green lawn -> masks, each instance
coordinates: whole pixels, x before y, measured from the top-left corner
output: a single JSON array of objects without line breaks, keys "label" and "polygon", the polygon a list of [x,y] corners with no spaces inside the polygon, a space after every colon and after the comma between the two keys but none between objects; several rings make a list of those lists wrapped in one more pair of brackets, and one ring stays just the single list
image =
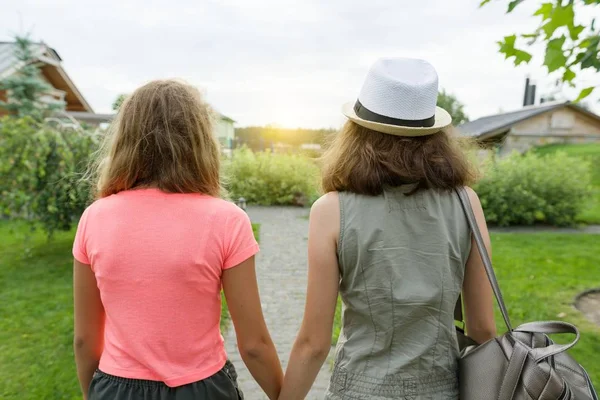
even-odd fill
[{"label": "green lawn", "polygon": [[[34,234],[29,245],[32,252],[31,257],[24,258],[25,249],[24,240],[27,229],[25,225],[0,220],[0,400],[27,400],[31,399],[56,400],[81,399],[76,376],[72,347],[72,263],[71,248],[74,231],[57,233],[50,243],[41,231]],[[224,307],[224,317],[222,324],[226,322],[227,311]],[[258,234],[259,226],[253,224],[253,230]]]},{"label": "green lawn", "polygon": [[260,242],[260,224],[254,223],[253,222],[252,227],[255,238],[258,241],[256,242]]},{"label": "green lawn", "polygon": [[[494,264],[513,325],[527,322],[545,320],[564,320],[575,324],[581,331],[582,337],[571,353],[588,371],[596,386],[600,386],[600,328],[590,323],[572,306],[575,296],[586,289],[600,288],[600,236],[580,234],[571,235],[551,234],[492,234]],[[499,332],[504,332],[503,322],[499,312],[495,312]],[[340,327],[339,317],[335,322],[333,339],[336,343]]]},{"label": "green lawn", "polygon": [[542,146],[534,151],[539,154],[550,154],[559,151],[564,152],[570,156],[583,158],[589,160],[592,166],[592,182],[594,193],[593,197],[589,201],[588,205],[581,215],[578,216],[578,221],[584,223],[600,224],[600,143],[589,143],[587,144],[555,145]]}]

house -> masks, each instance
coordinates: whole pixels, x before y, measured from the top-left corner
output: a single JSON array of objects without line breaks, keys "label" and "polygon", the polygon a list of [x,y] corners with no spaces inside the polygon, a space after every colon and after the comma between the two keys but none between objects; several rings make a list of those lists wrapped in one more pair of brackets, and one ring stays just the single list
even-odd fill
[{"label": "house", "polygon": [[487,116],[462,124],[458,128],[462,135],[473,137],[486,148],[495,149],[498,154],[503,155],[513,151],[524,152],[534,147],[554,143],[580,143],[600,141],[600,116],[576,104],[565,101],[526,106],[519,110]]},{"label": "house", "polygon": [[[57,101],[64,101],[66,105],[66,109],[67,113],[74,112],[81,113],[94,114],[92,107],[86,100],[65,71],[62,65],[62,59],[55,50],[43,43],[35,43],[32,45],[36,61],[40,63],[41,74],[43,79],[54,88],[41,99],[44,101],[50,102]],[[12,42],[0,42],[0,80],[18,71],[21,66],[14,55],[14,50],[15,44]],[[1,98],[5,98],[5,93],[0,93]],[[0,108],[0,115],[4,112]]]},{"label": "house", "polygon": [[[114,114],[99,114],[94,111],[70,78],[62,66],[62,60],[56,51],[44,43],[33,43],[33,49],[36,61],[40,63],[41,77],[52,86],[52,90],[43,97],[42,101],[53,102],[59,102],[64,101],[66,105],[65,109],[66,113],[58,116],[71,119],[94,126],[108,123],[114,118]],[[0,42],[0,80],[18,71],[21,66],[14,55],[14,42]],[[234,140],[234,120],[218,113],[215,131],[225,153],[231,152]],[[0,98],[5,99],[5,94],[0,93]],[[6,112],[0,109],[0,115]]]},{"label": "house", "polygon": [[217,119],[216,123],[214,127],[215,132],[225,155],[231,155],[232,150],[235,146],[235,135],[234,120],[220,113],[217,113]]}]

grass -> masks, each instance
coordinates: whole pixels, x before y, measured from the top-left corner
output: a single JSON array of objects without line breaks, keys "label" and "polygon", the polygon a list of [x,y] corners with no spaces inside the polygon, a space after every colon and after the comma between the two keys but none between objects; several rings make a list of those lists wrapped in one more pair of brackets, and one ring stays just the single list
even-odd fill
[{"label": "grass", "polygon": [[[25,239],[28,229],[26,225],[0,220],[0,310],[0,397],[4,400],[29,399],[60,400],[81,399],[75,368],[72,346],[73,309],[72,298],[72,262],[71,249],[74,231],[57,233],[52,241],[48,241],[42,232],[36,232],[31,237],[29,243],[25,246]],[[227,311],[225,303],[222,324],[227,324]],[[31,249],[30,258],[23,257],[27,248]],[[253,224],[253,230],[258,237],[259,225]]]},{"label": "grass", "polygon": [[0,338],[0,399],[81,399],[75,368],[72,347],[72,262],[71,249],[74,232],[58,232],[52,241],[48,242],[44,234],[40,232],[33,234],[30,241],[31,257],[24,258],[25,248],[24,241],[26,226],[1,222],[0,227],[0,293]]},{"label": "grass", "polygon": [[260,224],[256,223],[252,223],[252,228],[254,235],[255,238],[257,242],[260,242]]},{"label": "grass", "polygon": [[[546,320],[562,320],[573,323],[580,329],[582,336],[579,342],[569,353],[586,368],[596,386],[600,385],[600,328],[585,319],[573,306],[575,296],[586,289],[600,288],[600,241],[598,236],[581,234],[566,235],[556,234],[492,234],[494,264],[512,322],[514,326],[526,322]],[[336,343],[340,328],[341,320],[336,317],[333,339]],[[501,316],[497,310],[496,316],[499,333],[505,331]]]},{"label": "grass", "polygon": [[600,224],[600,143],[586,143],[588,144],[550,145],[541,147],[534,150],[539,154],[551,154],[559,151],[564,152],[570,156],[582,158],[590,161],[592,168],[592,185],[594,194],[589,200],[588,204],[584,211],[578,217],[578,222],[594,224]]}]

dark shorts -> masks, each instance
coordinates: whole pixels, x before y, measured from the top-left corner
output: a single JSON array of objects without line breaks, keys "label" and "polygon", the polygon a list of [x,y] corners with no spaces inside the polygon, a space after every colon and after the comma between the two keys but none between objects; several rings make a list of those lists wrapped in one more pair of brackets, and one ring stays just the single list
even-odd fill
[{"label": "dark shorts", "polygon": [[166,386],[163,382],[122,378],[110,375],[98,370],[94,375],[89,390],[89,400],[209,400],[243,400],[243,395],[237,384],[237,374],[233,365],[228,360],[223,368],[212,376],[203,380],[174,388]]}]

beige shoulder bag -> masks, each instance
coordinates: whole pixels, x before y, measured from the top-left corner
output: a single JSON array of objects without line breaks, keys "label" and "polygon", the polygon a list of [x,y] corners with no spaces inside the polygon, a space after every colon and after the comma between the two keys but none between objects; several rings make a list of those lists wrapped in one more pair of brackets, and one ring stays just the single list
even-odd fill
[{"label": "beige shoulder bag", "polygon": [[[531,322],[512,328],[504,301],[492,267],[491,261],[475,218],[466,190],[462,188],[457,191],[485,267],[486,272],[507,328],[508,333],[477,346],[457,328],[457,334],[461,351],[459,367],[460,400],[599,400],[585,369],[565,352],[575,345],[579,338],[579,333],[576,327],[566,322],[558,321]],[[572,342],[562,345],[554,344],[547,334],[571,333],[576,336]],[[456,312],[459,321],[463,322],[460,297]]]}]

